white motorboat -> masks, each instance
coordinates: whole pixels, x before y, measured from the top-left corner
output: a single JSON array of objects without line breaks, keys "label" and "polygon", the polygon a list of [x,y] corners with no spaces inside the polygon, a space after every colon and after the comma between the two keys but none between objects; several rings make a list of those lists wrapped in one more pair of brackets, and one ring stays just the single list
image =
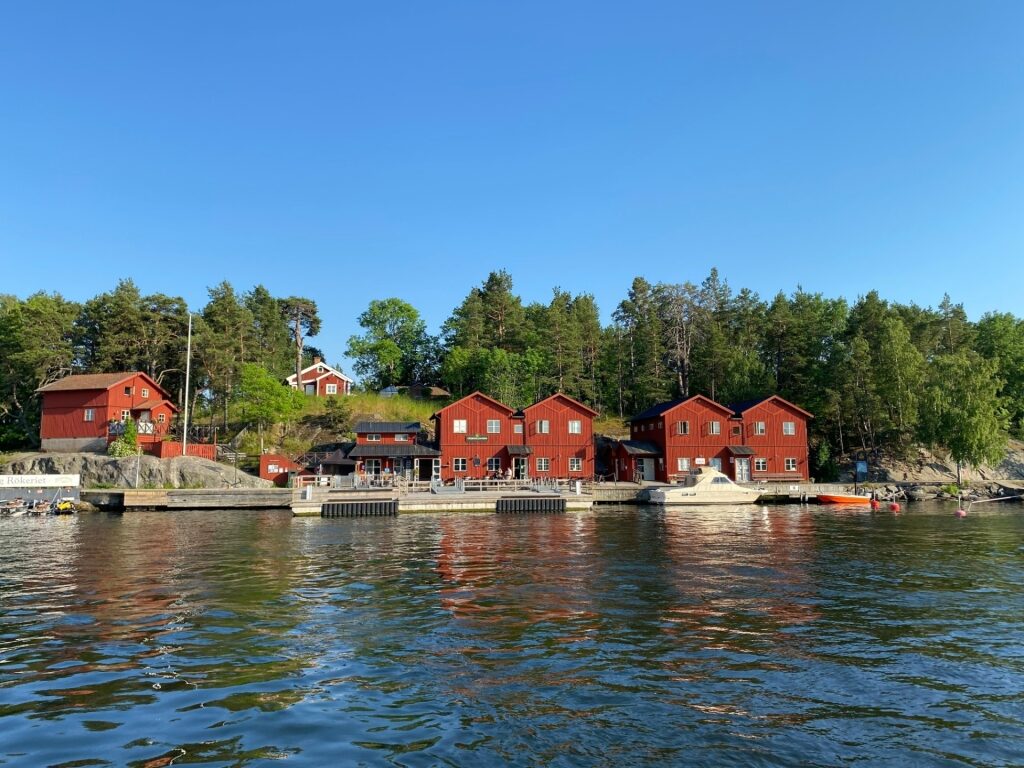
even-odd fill
[{"label": "white motorboat", "polygon": [[756,503],[762,491],[737,485],[723,473],[705,465],[673,485],[653,488],[649,491],[649,503],[663,505],[731,505]]}]

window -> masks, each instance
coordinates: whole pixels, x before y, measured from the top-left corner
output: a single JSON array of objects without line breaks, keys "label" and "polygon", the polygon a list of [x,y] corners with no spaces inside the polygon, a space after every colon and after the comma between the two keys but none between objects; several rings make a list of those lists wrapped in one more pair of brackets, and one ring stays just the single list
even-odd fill
[{"label": "window", "polygon": [[570,420],[568,423],[568,430],[569,434],[582,434],[582,424],[581,420]]},{"label": "window", "polygon": [[688,435],[690,431],[689,421],[679,421],[676,425],[676,433],[679,435]]},{"label": "window", "polygon": [[487,422],[487,433],[492,434],[496,434],[500,433],[500,420],[496,419],[488,419]]},{"label": "window", "polygon": [[688,472],[690,469],[690,462],[689,458],[683,457],[677,457],[677,472]]},{"label": "window", "polygon": [[467,431],[467,419],[453,419],[453,432],[457,434],[465,434]]},{"label": "window", "polygon": [[660,429],[663,427],[663,422],[659,420],[657,423],[657,428]]},{"label": "window", "polygon": [[120,418],[121,422],[125,422],[129,420],[130,416],[130,410],[122,410]]},{"label": "window", "polygon": [[569,457],[569,471],[574,472],[581,472],[583,468],[583,459],[578,457]]},{"label": "window", "polygon": [[754,423],[754,427],[753,434],[758,435],[766,435],[766,423],[763,421],[759,421]]},{"label": "window", "polygon": [[719,421],[710,421],[708,424],[708,434],[713,435],[719,435],[721,432],[721,425]]},{"label": "window", "polygon": [[149,397],[149,392],[148,388],[142,388],[141,391],[141,397],[145,399]]},{"label": "window", "polygon": [[380,474],[381,470],[381,460],[376,458],[366,459],[364,466],[365,474],[376,475]]},{"label": "window", "polygon": [[395,433],[394,438],[395,442],[408,442],[409,438],[408,434],[404,433]]},{"label": "window", "polygon": [[550,458],[542,458],[538,457],[536,460],[536,468],[538,472],[548,472],[550,468]]},{"label": "window", "polygon": [[381,442],[381,435],[378,433],[370,433],[366,435],[367,442]]},{"label": "window", "polygon": [[789,472],[792,471],[797,471],[797,458],[785,458],[785,471]]},{"label": "window", "polygon": [[157,415],[157,421],[162,424],[165,423],[166,419],[166,414],[162,413],[161,413]]},{"label": "window", "polygon": [[754,471],[759,472],[767,472],[767,458],[755,458],[754,463]]},{"label": "window", "polygon": [[737,425],[731,427],[731,434],[734,436],[742,436],[742,427]]},{"label": "window", "polygon": [[124,395],[127,396],[131,396],[133,392],[133,388],[130,386],[125,386],[124,389]]},{"label": "window", "polygon": [[337,384],[333,383],[329,383],[325,385],[325,393],[328,395],[333,395],[337,394]]},{"label": "window", "polygon": [[548,420],[538,420],[536,423],[536,430],[538,434],[548,434],[550,430],[550,424]]},{"label": "window", "polygon": [[317,366],[316,371],[316,372],[320,374],[324,373],[324,368],[321,366]]},{"label": "window", "polygon": [[523,432],[523,424],[521,423],[515,423],[513,426],[514,433],[517,434],[522,434]]},{"label": "window", "polygon": [[95,412],[93,408],[85,408],[83,414],[85,422],[90,422],[94,421],[95,417]]},{"label": "window", "polygon": [[783,435],[789,435],[791,436],[796,434],[795,427],[795,422],[789,421],[784,421],[782,425],[783,429]]},{"label": "window", "polygon": [[467,471],[467,458],[453,458],[453,470],[457,472],[463,472]]},{"label": "window", "polygon": [[487,459],[487,468],[488,472],[497,472],[501,470],[501,461],[499,457],[492,457]]},{"label": "window", "polygon": [[274,474],[281,472],[279,465],[270,462],[267,466],[267,472]]}]

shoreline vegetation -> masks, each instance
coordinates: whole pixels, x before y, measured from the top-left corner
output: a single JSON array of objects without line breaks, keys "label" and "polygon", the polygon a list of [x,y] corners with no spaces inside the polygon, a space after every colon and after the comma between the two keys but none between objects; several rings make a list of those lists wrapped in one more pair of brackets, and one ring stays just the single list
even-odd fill
[{"label": "shoreline vegetation", "polygon": [[256,432],[278,450],[298,454],[315,444],[344,440],[355,418],[393,416],[426,422],[439,403],[375,396],[384,387],[421,383],[442,385],[457,398],[477,389],[515,407],[560,390],[602,413],[594,432],[614,437],[625,434],[625,419],[655,403],[700,393],[724,403],[775,393],[815,414],[809,446],[814,478],[839,480],[854,459],[867,459],[872,467],[914,460],[924,446],[950,459],[958,470],[1000,463],[1010,439],[1024,437],[1024,320],[994,311],[973,322],[947,294],[935,308],[889,302],[873,291],[853,302],[798,289],[766,300],[746,288],[735,290],[714,269],[701,283],[653,284],[637,276],[605,325],[592,295],[554,288],[550,302],[523,303],[508,273],[500,270],[472,288],[433,336],[413,305],[396,298],[372,299],[357,321],[364,332],[349,338],[346,351],[361,382],[356,395],[322,399],[277,396],[284,378],[323,353],[309,341],[331,332],[322,327],[314,299],[276,296],[259,284],[242,294],[226,281],[210,288],[205,306],[190,309],[180,297],[144,295],[130,279],[81,304],[41,291],[24,299],[0,294],[0,450],[31,449],[38,439],[38,387],[72,373],[144,370],[183,403],[186,330],[190,311],[194,313],[192,384],[188,397],[197,435],[222,442],[251,443]]}]

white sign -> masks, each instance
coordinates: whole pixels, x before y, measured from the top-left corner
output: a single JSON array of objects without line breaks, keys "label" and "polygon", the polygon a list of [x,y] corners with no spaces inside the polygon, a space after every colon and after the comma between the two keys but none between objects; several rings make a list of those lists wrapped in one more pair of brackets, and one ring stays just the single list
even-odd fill
[{"label": "white sign", "polygon": [[0,475],[0,488],[35,488],[58,487],[78,487],[80,483],[80,474],[52,475],[38,474],[40,475]]},{"label": "white sign", "polygon": [[696,458],[695,459],[695,464],[698,465],[705,465],[706,462],[704,457],[698,457]]}]

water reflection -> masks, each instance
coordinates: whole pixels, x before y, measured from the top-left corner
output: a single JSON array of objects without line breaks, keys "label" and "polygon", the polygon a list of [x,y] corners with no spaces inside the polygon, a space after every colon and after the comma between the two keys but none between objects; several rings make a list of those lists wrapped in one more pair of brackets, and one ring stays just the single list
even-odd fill
[{"label": "water reflection", "polygon": [[0,765],[253,765],[286,758],[290,764],[602,765],[685,763],[724,765],[908,765],[1007,765],[1020,763],[1024,678],[1021,518],[1010,509],[957,521],[938,507],[916,506],[905,516],[783,507],[671,511],[629,508],[553,516],[429,515],[359,520],[294,520],[282,514],[194,513],[0,520],[0,734]]}]

